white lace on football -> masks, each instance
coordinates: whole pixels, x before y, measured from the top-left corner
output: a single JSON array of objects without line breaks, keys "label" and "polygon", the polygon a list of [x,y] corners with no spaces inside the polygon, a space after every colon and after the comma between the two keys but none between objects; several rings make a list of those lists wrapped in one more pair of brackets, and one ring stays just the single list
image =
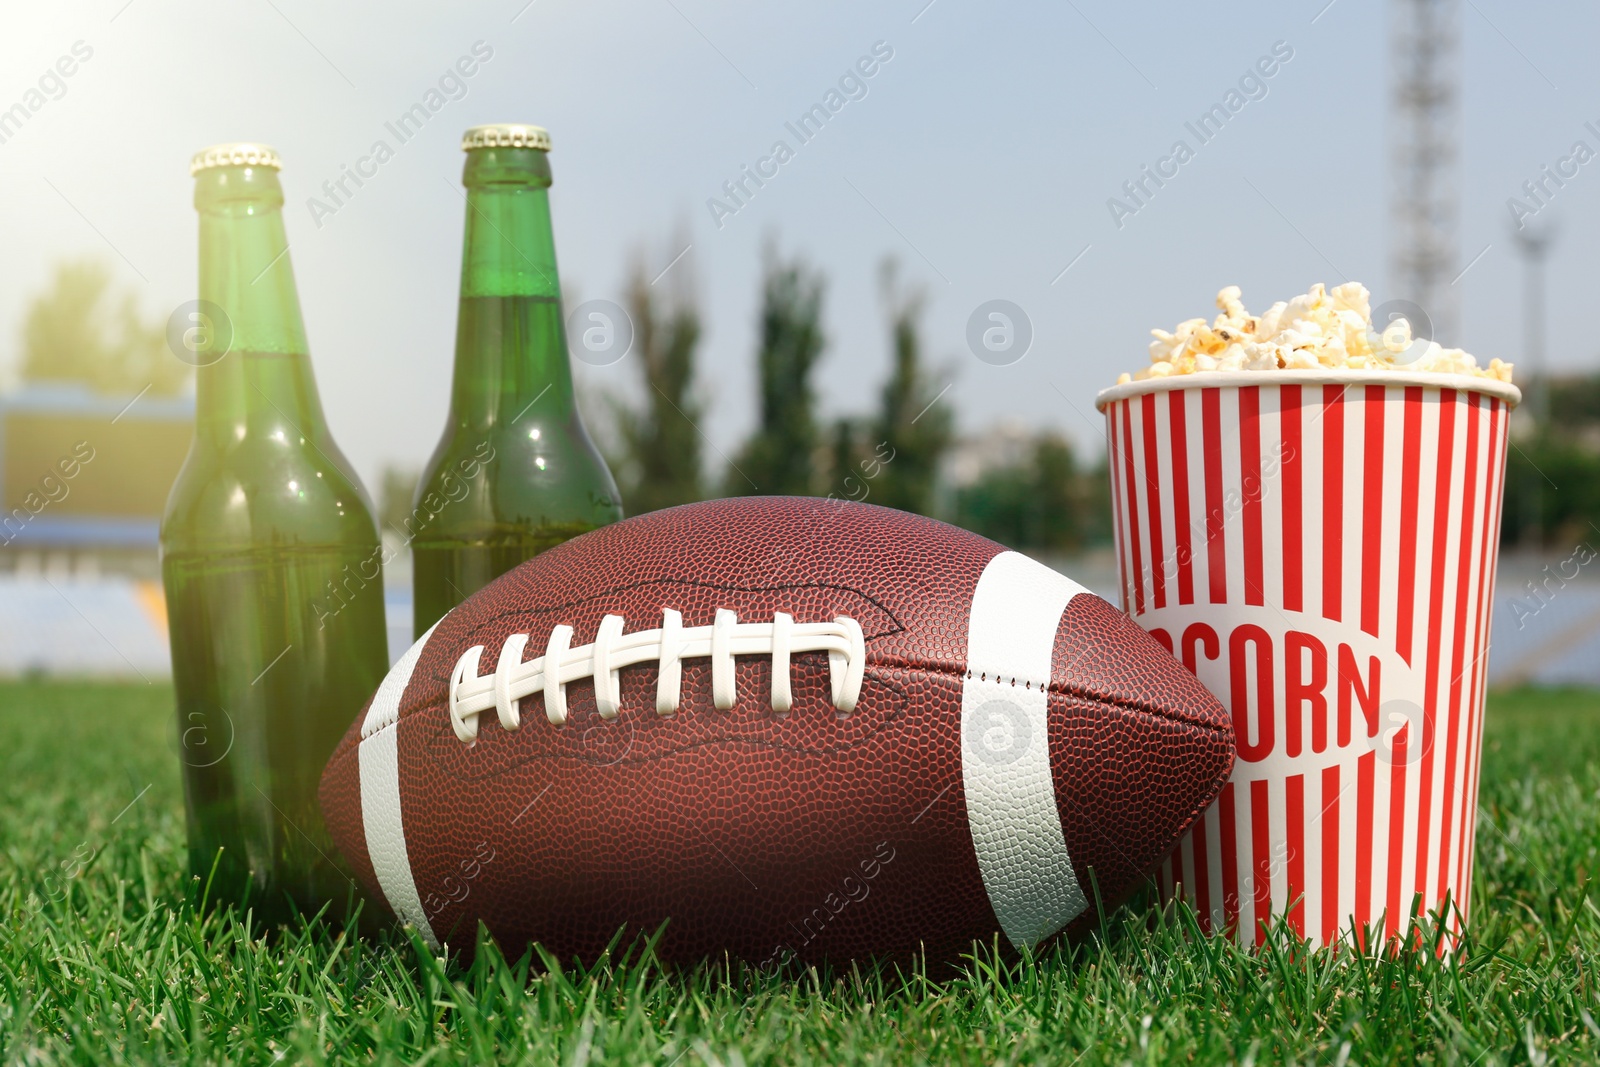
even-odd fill
[{"label": "white lace on football", "polygon": [[543,657],[523,661],[529,634],[511,634],[503,641],[494,672],[481,677],[478,672],[485,646],[474,646],[463,653],[454,670],[449,689],[449,708],[455,735],[464,743],[476,740],[480,713],[494,708],[504,730],[520,728],[520,699],[541,693],[549,723],[560,725],[567,720],[566,685],[581,678],[593,677],[598,715],[613,719],[620,710],[620,668],[653,661],[659,664],[656,711],[666,716],[679,708],[683,659],[711,658],[713,704],[718,710],[730,710],[736,701],[734,656],[771,655],[772,663],[771,707],[784,713],[792,709],[791,654],[821,650],[828,654],[832,704],[841,713],[853,712],[859,697],[866,659],[862,629],[854,619],[840,615],[831,622],[796,623],[788,613],[775,613],[772,623],[739,623],[733,610],[718,609],[712,626],[684,628],[680,612],[665,608],[661,628],[625,633],[622,615],[604,615],[593,644],[571,647],[572,627],[558,624],[550,633]]}]

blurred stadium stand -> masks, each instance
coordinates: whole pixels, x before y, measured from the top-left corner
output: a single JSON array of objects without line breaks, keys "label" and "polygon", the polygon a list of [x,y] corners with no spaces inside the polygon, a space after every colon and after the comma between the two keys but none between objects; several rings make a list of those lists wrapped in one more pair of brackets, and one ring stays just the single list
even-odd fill
[{"label": "blurred stadium stand", "polygon": [[[21,675],[121,677],[154,681],[171,676],[164,602],[159,581],[107,574],[91,576],[61,568],[53,572],[0,574],[0,677]],[[391,663],[410,646],[412,620],[409,588],[385,594]]]},{"label": "blurred stadium stand", "polygon": [[[165,613],[158,581],[122,575],[91,575],[59,565],[54,569],[0,575],[0,675],[38,674],[142,677],[153,680],[169,675]],[[1490,656],[1490,682],[1496,688],[1519,684],[1600,686],[1600,557],[1579,569],[1576,578],[1558,583],[1550,579],[1561,559],[1510,557],[1503,561],[1496,593]],[[411,597],[403,555],[387,573],[385,602],[391,663],[411,645]],[[1116,574],[1108,553],[1068,560],[1047,560],[1096,592],[1116,599]],[[1541,584],[1542,595],[1531,593],[1528,583]]]},{"label": "blurred stadium stand", "polygon": [[[51,383],[0,396],[0,675],[119,676],[155,680],[170,675],[165,612],[159,578],[158,529],[167,494],[189,447],[193,415],[192,398],[107,398],[78,385]],[[1558,557],[1504,556],[1497,587],[1490,657],[1490,684],[1600,685],[1600,558],[1577,566],[1571,553]],[[394,543],[386,573],[386,610],[391,661],[411,645],[410,556]],[[1117,600],[1115,557],[1104,549],[1065,559],[1044,559],[1097,593]]]},{"label": "blurred stadium stand", "polygon": [[0,570],[25,575],[64,569],[88,577],[98,574],[120,574],[153,580],[158,577],[158,527],[169,490],[187,452],[192,434],[193,400],[188,397],[108,397],[75,383],[35,384],[0,399]]}]

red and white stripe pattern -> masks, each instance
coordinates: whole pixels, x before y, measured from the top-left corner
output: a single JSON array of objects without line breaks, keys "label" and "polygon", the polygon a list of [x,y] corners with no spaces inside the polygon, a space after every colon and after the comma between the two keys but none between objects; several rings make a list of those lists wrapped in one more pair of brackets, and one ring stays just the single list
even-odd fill
[{"label": "red and white stripe pattern", "polygon": [[1178,655],[1233,712],[1240,758],[1222,794],[1158,871],[1164,893],[1189,897],[1205,927],[1260,941],[1270,918],[1321,945],[1370,933],[1386,941],[1407,931],[1415,900],[1423,913],[1451,904],[1454,924],[1464,920],[1471,877],[1489,619],[1512,388],[1438,376],[1397,375],[1395,384],[1303,377],[1266,384],[1141,383],[1104,394],[1123,608]]}]

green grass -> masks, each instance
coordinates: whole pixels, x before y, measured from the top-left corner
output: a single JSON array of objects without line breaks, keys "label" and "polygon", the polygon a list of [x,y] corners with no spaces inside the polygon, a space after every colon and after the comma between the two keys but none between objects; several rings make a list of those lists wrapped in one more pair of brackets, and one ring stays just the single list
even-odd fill
[{"label": "green grass", "polygon": [[1149,908],[1117,914],[1100,940],[1009,966],[984,953],[954,980],[884,970],[778,976],[727,965],[670,974],[636,957],[552,972],[484,950],[470,969],[442,965],[411,941],[363,942],[323,926],[285,931],[269,940],[232,915],[198,917],[183,869],[181,798],[168,690],[160,687],[0,684],[0,850],[0,1054],[9,1062],[475,1062],[716,1064],[817,1063],[1430,1062],[1471,1063],[1600,1061],[1600,914],[1587,891],[1600,847],[1600,694],[1523,692],[1495,697],[1489,718],[1473,931],[1462,950],[1445,962],[1425,950],[1381,960],[1276,942],[1251,954],[1197,935],[1192,923]]}]

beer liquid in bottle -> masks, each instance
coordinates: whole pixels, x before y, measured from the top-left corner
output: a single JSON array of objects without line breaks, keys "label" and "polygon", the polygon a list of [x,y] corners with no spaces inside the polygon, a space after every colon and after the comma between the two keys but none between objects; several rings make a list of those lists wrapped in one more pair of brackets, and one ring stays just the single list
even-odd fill
[{"label": "beer liquid in bottle", "polygon": [[323,825],[316,795],[321,773],[338,740],[387,672],[380,543],[364,489],[329,434],[313,378],[286,239],[276,153],[262,145],[221,145],[198,154],[191,165],[200,220],[199,305],[189,337],[197,368],[196,436],[167,503],[161,529],[161,549],[177,704],[177,727],[186,798],[189,865],[214,903],[253,908],[257,922],[268,925],[350,900],[352,882],[335,866],[336,851]]},{"label": "beer liquid in bottle", "polygon": [[414,629],[418,637],[457,604],[495,578],[555,544],[621,518],[620,499],[610,473],[588,435],[575,402],[564,327],[548,199],[551,177],[547,131],[535,126],[501,125],[469,128],[463,140],[467,205],[453,382],[447,427],[419,482],[412,519]]}]

